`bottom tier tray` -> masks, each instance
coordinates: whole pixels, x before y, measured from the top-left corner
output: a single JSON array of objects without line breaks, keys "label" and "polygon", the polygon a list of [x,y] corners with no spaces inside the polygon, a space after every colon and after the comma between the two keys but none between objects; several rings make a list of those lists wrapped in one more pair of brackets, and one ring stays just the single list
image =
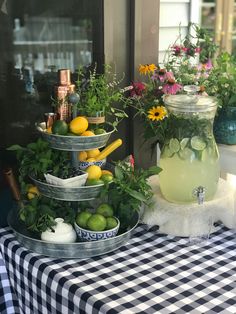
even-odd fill
[{"label": "bottom tier tray", "polygon": [[111,252],[117,249],[126,243],[131,236],[132,232],[135,228],[139,221],[139,216],[136,212],[130,222],[129,228],[119,233],[113,238],[102,240],[87,242],[78,242],[66,244],[58,244],[42,241],[38,236],[31,232],[27,230],[23,224],[19,221],[17,213],[17,209],[12,209],[8,216],[8,224],[13,230],[18,241],[25,247],[33,252],[56,258],[77,258],[75,259],[87,258],[97,256]]}]

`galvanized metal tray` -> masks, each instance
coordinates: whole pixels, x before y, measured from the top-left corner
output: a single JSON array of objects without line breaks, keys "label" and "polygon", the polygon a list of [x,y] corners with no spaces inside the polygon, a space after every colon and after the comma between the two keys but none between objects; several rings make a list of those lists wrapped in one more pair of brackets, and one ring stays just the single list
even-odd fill
[{"label": "galvanized metal tray", "polygon": [[34,176],[30,176],[36,186],[41,194],[47,197],[59,200],[70,201],[80,201],[91,200],[99,196],[99,195],[101,191],[104,186],[104,184],[100,184],[95,186],[87,186],[75,187],[71,188],[53,185],[46,182],[37,180]]},{"label": "galvanized metal tray", "polygon": [[92,136],[65,136],[52,134],[45,132],[46,126],[47,125],[43,122],[36,124],[36,128],[39,132],[43,138],[45,140],[49,143],[52,148],[65,151],[80,151],[87,150],[104,147],[108,141],[111,135],[115,130],[114,128],[107,124],[106,123],[105,128],[107,132],[103,134]]},{"label": "galvanized metal tray", "polygon": [[79,259],[92,257],[102,255],[114,251],[126,243],[131,236],[133,231],[137,225],[139,221],[139,216],[136,212],[130,222],[130,227],[126,230],[123,231],[113,238],[102,240],[86,242],[78,242],[66,244],[58,244],[47,242],[40,240],[39,236],[27,230],[24,225],[20,222],[18,218],[17,209],[12,209],[8,216],[8,224],[13,230],[17,239],[23,246],[32,251],[41,254],[51,257],[58,258],[69,259],[74,258]]}]

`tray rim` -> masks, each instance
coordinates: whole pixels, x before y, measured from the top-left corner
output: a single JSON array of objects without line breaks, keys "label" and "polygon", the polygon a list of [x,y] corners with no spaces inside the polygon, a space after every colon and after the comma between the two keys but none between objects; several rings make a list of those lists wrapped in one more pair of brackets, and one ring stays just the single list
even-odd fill
[{"label": "tray rim", "polygon": [[[18,220],[19,224],[18,215],[14,215],[17,209],[16,208],[10,210],[7,218],[8,224],[13,231],[15,236],[19,243],[27,249],[35,253],[44,255],[51,258],[70,259],[81,259],[94,257],[98,256],[112,252],[116,250],[126,243],[131,236],[133,231],[138,225],[140,221],[140,216],[138,212],[135,212],[133,217],[134,221],[131,227],[126,231],[112,238],[102,240],[92,241],[85,241],[69,243],[64,244],[60,243],[47,242],[40,239],[34,238],[21,232],[14,227],[14,222],[17,223]],[[64,247],[59,257],[57,254],[52,254],[57,252],[61,247]],[[85,255],[81,256],[81,252],[86,246],[86,250]],[[69,252],[73,251],[73,253],[68,256],[64,256],[67,251]],[[30,240],[32,243],[31,247],[27,245]],[[37,244],[40,244],[39,249],[37,251]],[[113,246],[114,242],[118,242],[116,246]],[[25,246],[24,238],[27,242]],[[97,249],[97,253],[92,252]],[[36,250],[33,250],[32,247],[36,248]],[[100,249],[98,249],[99,243],[100,245]],[[13,218],[15,221],[12,222]],[[45,249],[42,247],[45,246]]]}]

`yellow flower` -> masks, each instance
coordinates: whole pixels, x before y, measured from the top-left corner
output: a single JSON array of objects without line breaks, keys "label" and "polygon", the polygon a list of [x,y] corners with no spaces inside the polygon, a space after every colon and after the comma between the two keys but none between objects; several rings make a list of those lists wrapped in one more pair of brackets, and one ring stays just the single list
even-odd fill
[{"label": "yellow flower", "polygon": [[157,68],[155,64],[148,64],[144,65],[140,65],[139,68],[139,73],[142,74],[146,75],[147,74],[153,73]]},{"label": "yellow flower", "polygon": [[167,116],[167,112],[164,106],[155,106],[157,107],[152,107],[148,112],[148,118],[153,121],[157,121],[162,120]]}]

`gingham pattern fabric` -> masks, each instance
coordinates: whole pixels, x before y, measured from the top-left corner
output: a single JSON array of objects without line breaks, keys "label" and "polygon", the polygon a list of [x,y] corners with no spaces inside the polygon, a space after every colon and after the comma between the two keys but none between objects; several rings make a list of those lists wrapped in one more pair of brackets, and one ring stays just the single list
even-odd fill
[{"label": "gingham pattern fabric", "polygon": [[102,313],[113,314],[117,313],[122,314],[166,314],[170,313],[179,314],[208,314],[221,313],[225,314],[236,313],[236,246],[235,235],[232,230],[222,228],[212,236],[208,243],[201,245],[186,246],[186,239],[175,238],[159,234],[155,231],[147,230],[147,226],[141,225],[136,228],[129,242],[114,252],[97,257],[81,260],[64,260],[48,258],[29,251],[18,243],[10,229],[0,229],[0,238],[2,254],[14,293],[24,314],[55,314],[69,313],[84,314],[93,314]]}]

